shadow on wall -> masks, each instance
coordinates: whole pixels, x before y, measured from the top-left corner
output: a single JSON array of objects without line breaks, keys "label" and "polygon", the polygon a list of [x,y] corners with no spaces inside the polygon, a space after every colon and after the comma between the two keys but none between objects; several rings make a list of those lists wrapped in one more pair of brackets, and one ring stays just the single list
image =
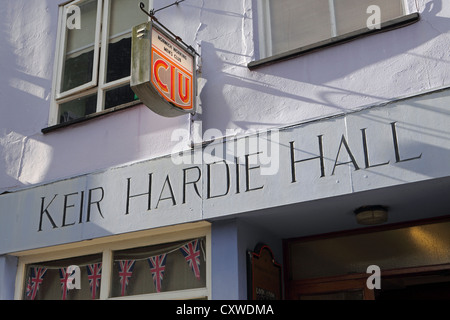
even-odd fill
[{"label": "shadow on wall", "polygon": [[[9,1],[2,4],[0,13],[2,17],[2,27],[0,33],[1,46],[0,53],[2,59],[0,85],[2,116],[0,120],[3,128],[25,135],[35,134],[47,124],[52,79],[54,47],[56,38],[56,23],[53,19],[57,14],[54,4],[47,5],[48,1],[41,1],[34,4],[24,1]],[[50,8],[54,9],[54,12],[50,12]],[[50,46],[48,41],[52,41]]]},{"label": "shadow on wall", "polygon": [[[345,111],[345,101],[353,98],[359,101],[386,101],[393,98],[373,93],[381,90],[374,90],[370,81],[355,82],[352,74],[364,69],[365,75],[364,79],[370,79],[366,73],[373,73],[373,81],[380,87],[382,82],[404,88],[409,85],[401,82],[408,78],[412,92],[425,89],[422,87],[414,91],[415,86],[434,86],[429,82],[436,67],[450,64],[450,59],[447,50],[438,51],[427,48],[433,45],[430,41],[445,34],[450,28],[449,19],[437,15],[444,9],[442,0],[428,1],[420,13],[422,19],[416,24],[380,35],[375,35],[314,53],[306,56],[249,71],[245,64],[236,64],[237,59],[244,60],[253,58],[218,47],[216,43],[202,42],[203,75],[206,81],[205,88],[199,93],[205,111],[202,117],[204,128],[216,128],[224,132],[228,128],[235,126],[243,130],[248,130],[252,128],[284,126],[287,122],[277,121],[277,115],[293,113],[298,114],[306,110],[299,110],[299,104],[290,101],[338,112]],[[388,61],[382,65],[385,69],[390,59],[395,65],[389,79],[380,79],[377,68],[379,62]],[[259,117],[264,120],[258,121],[259,115],[257,111],[259,106],[264,107],[263,112],[273,115],[273,122],[267,122],[267,114]],[[257,19],[253,19],[253,29],[257,35]],[[259,43],[255,37],[255,47]],[[241,56],[232,60],[231,56]],[[391,59],[396,57],[402,57],[397,60]],[[252,119],[241,119],[245,116]],[[421,46],[421,50],[413,50]]]},{"label": "shadow on wall", "polygon": [[[54,40],[56,39],[56,19],[52,19],[56,14],[57,6],[50,0],[31,2],[24,0],[17,1],[9,0],[1,3],[0,10],[1,23],[0,38],[0,57],[2,61],[0,65],[0,111],[0,191],[10,188],[15,188],[23,186],[20,178],[22,169],[22,161],[24,153],[29,147],[28,143],[33,135],[38,135],[43,127],[47,125],[50,102],[50,95],[52,83],[51,77],[53,69]],[[36,159],[35,162],[48,161],[48,159]]]},{"label": "shadow on wall", "polygon": [[139,106],[104,116],[92,122],[87,122],[43,135],[41,129],[47,127],[51,97],[52,80],[57,28],[58,4],[52,1],[7,0],[0,8],[1,25],[0,38],[3,44],[0,48],[0,58],[8,63],[1,64],[0,92],[2,117],[0,117],[0,193],[43,182],[58,180],[88,172],[92,172],[127,163],[159,156],[170,147],[171,132],[177,128],[186,127],[189,123],[187,116],[170,119],[157,116],[145,107]]},{"label": "shadow on wall", "polygon": [[[431,55],[437,52],[424,48],[423,52],[429,52],[429,56],[412,52],[416,48],[425,45],[430,41],[441,35],[445,35],[450,29],[450,19],[438,16],[443,8],[442,0],[435,0],[427,2],[420,14],[420,21],[410,26],[387,32],[387,35],[372,35],[362,39],[313,53],[310,59],[296,59],[256,70],[265,74],[288,79],[307,84],[311,84],[320,88],[315,103],[341,110],[345,109],[335,103],[343,97],[352,96],[366,97],[384,101],[390,97],[368,95],[366,88],[370,88],[372,84],[368,82],[364,83],[355,83],[351,81],[351,74],[362,69],[372,72],[374,81],[380,81],[378,71],[375,64],[401,55],[414,57],[410,60],[391,60],[396,64],[403,64],[401,72],[393,68],[399,74],[392,73],[390,79],[384,79],[390,83],[394,84],[405,79],[403,73],[407,73],[410,68],[411,75],[415,75],[418,79],[409,79],[409,81],[426,81],[422,78],[430,75],[438,63],[450,65],[450,58],[447,50],[443,50],[441,58]],[[332,85],[328,83],[349,77],[351,83],[362,90],[358,91]],[[299,70],[299,72],[292,72],[292,70]],[[297,97],[302,100],[301,96]]]}]

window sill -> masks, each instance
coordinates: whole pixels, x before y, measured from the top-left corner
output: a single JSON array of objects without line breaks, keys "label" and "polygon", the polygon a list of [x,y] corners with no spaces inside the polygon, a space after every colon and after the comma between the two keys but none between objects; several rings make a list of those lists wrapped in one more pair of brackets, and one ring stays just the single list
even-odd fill
[{"label": "window sill", "polygon": [[42,129],[41,132],[45,134],[61,129],[65,128],[91,120],[119,111],[133,107],[142,103],[139,99],[135,101],[121,105],[105,110],[78,118],[73,120],[58,124],[47,127]]},{"label": "window sill", "polygon": [[347,42],[370,35],[384,32],[407,26],[416,22],[419,21],[420,17],[419,13],[413,13],[382,23],[380,29],[373,29],[373,30],[366,28],[361,29],[322,41],[295,49],[279,54],[251,62],[248,64],[248,68],[251,70],[278,62],[287,60],[319,50]]}]

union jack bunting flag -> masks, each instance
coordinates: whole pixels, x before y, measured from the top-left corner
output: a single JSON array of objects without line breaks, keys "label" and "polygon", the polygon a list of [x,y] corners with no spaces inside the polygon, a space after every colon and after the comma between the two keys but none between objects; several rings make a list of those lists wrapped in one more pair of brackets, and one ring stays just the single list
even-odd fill
[{"label": "union jack bunting flag", "polygon": [[151,271],[156,290],[158,293],[161,292],[161,287],[165,269],[166,260],[167,254],[161,254],[163,255],[154,256],[147,259],[150,266]]},{"label": "union jack bunting flag", "polygon": [[125,296],[127,286],[128,286],[135,264],[136,260],[120,260],[118,266],[119,270],[119,274],[121,289],[121,296]]},{"label": "union jack bunting flag", "polygon": [[31,281],[31,277],[29,277],[27,281],[26,292],[26,297],[29,298],[31,294],[33,286],[32,287]]},{"label": "union jack bunting flag", "polygon": [[35,300],[37,294],[39,290],[39,288],[47,271],[47,268],[41,267],[34,267],[30,269],[31,273],[28,284],[27,285],[27,297],[31,299],[31,300]]},{"label": "union jack bunting flag", "polygon": [[70,274],[67,273],[67,268],[59,268],[60,281],[62,293],[62,300],[66,300],[67,298],[68,290],[69,292],[67,285],[67,281]]},{"label": "union jack bunting flag", "polygon": [[88,280],[89,280],[90,287],[92,298],[93,299],[95,299],[97,294],[97,290],[99,289],[101,278],[101,271],[102,265],[101,263],[97,263],[95,264],[87,265]]},{"label": "union jack bunting flag", "polygon": [[181,247],[180,250],[183,255],[194,273],[195,277],[199,280],[200,280],[200,257],[199,240],[197,239]]}]

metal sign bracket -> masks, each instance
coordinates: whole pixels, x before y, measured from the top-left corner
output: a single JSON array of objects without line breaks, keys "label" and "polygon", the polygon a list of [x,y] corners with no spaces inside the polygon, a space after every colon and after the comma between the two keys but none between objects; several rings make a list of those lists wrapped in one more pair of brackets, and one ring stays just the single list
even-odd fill
[{"label": "metal sign bracket", "polygon": [[168,33],[174,37],[177,41],[181,43],[188,49],[194,53],[195,55],[200,56],[192,46],[185,43],[182,39],[182,38],[176,35],[166,27],[155,17],[155,13],[159,11],[163,10],[172,6],[177,5],[186,0],[179,0],[171,4],[157,10],[153,9],[148,12],[145,9],[145,4],[142,2],[140,2],[140,8],[146,15],[150,17],[152,21],[156,23]]}]

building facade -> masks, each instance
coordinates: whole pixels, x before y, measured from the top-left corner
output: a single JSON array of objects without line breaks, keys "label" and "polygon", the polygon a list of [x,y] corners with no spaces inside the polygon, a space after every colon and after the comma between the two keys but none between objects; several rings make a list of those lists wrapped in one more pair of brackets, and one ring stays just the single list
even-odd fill
[{"label": "building facade", "polygon": [[[330,299],[450,298],[450,240],[448,195],[450,188],[450,47],[449,34],[450,4],[442,0],[280,0],[187,0],[178,2],[163,0],[79,0],[7,0],[0,9],[3,27],[1,32],[0,121],[0,299]],[[158,91],[149,100],[133,86],[135,78],[142,76],[143,64],[136,67],[138,57],[148,57],[148,88]],[[147,38],[152,59],[137,41]],[[194,62],[191,71],[181,60]],[[153,39],[154,29],[162,31]],[[158,40],[162,47],[154,50]]]}]

